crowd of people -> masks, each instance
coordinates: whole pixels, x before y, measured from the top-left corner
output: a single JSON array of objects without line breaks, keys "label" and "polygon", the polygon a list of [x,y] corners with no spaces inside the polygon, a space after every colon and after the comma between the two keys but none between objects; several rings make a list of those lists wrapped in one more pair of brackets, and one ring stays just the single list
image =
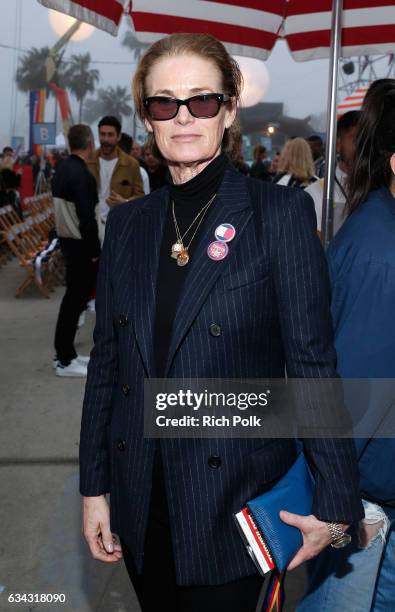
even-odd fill
[{"label": "crowd of people", "polygon": [[[105,115],[98,123],[98,149],[87,125],[73,125],[68,134],[70,154],[57,157],[48,170],[54,200],[56,228],[66,267],[66,288],[56,324],[54,368],[59,377],[87,377],[82,419],[80,453],[80,489],[84,502],[84,535],[94,558],[109,563],[123,559],[143,612],[152,610],[254,612],[263,581],[245,550],[232,517],[250,499],[272,488],[294,463],[299,446],[290,439],[148,439],[144,437],[144,380],[148,378],[284,378],[330,378],[395,379],[395,335],[393,321],[395,294],[395,79],[380,79],[370,86],[361,111],[350,111],[338,119],[332,238],[326,258],[320,240],[325,162],[322,138],[291,137],[270,160],[264,145],[256,144],[251,165],[244,162],[237,117],[242,78],[237,64],[219,41],[208,35],[175,34],[153,43],[140,61],[133,82],[134,105],[150,136],[143,148],[128,135],[117,118]],[[370,437],[354,441],[348,438],[302,439],[303,450],[315,480],[314,503],[309,517],[282,511],[280,520],[302,531],[303,543],[289,569],[307,561],[307,587],[298,612],[392,612],[395,608],[395,439]],[[91,357],[78,355],[73,344],[80,316],[95,293],[97,318]],[[1,162],[1,197],[22,212],[18,199],[18,174],[11,149],[5,147]],[[363,410],[382,415],[383,398],[371,393]],[[121,542],[114,542],[112,531],[117,533]]]},{"label": "crowd of people", "polygon": [[[100,147],[88,163],[90,170],[95,177],[99,192],[99,232],[103,241],[105,220],[111,207],[135,196],[145,195],[164,186],[168,179],[166,165],[153,147],[151,142],[141,145],[122,129],[119,118],[106,116],[98,124],[98,135]],[[282,149],[273,151],[270,158],[265,146],[258,143],[253,148],[251,163],[244,160],[241,136],[235,139],[235,143],[228,154],[233,165],[241,173],[252,178],[307,190],[314,200],[317,219],[317,230],[321,230],[323,189],[323,178],[325,170],[324,144],[320,136],[314,135],[308,138],[292,137],[286,141]],[[0,206],[11,204],[19,216],[23,218],[23,196],[32,194],[38,190],[51,189],[52,178],[62,162],[68,158],[69,150],[50,150],[41,158],[35,154],[17,154],[7,145],[0,156]],[[348,174],[347,169],[351,159],[353,138],[358,117],[358,111],[350,111],[340,118],[338,128],[338,163],[336,169],[334,207],[333,236],[344,222],[345,193],[345,182]],[[28,168],[31,179],[28,192],[24,193],[21,181]],[[142,183],[136,191],[127,187],[129,175],[133,184]],[[113,176],[115,165],[118,169]],[[137,166],[129,158],[138,162]],[[40,186],[37,181],[44,181]]]},{"label": "crowd of people", "polygon": [[[323,196],[323,189],[325,169],[324,143],[321,137],[317,135],[312,135],[306,139],[299,137],[292,137],[288,139],[280,151],[275,151],[270,160],[266,148],[262,145],[256,144],[253,151],[253,161],[251,165],[246,164],[241,154],[233,162],[236,168],[242,173],[255,179],[272,182],[284,186],[302,188],[313,198],[317,220],[317,231],[321,234]],[[348,111],[339,118],[337,128],[337,162],[335,172],[332,227],[331,231],[332,237],[337,233],[345,219],[346,191],[347,178],[351,169],[351,164],[354,153],[353,149],[359,115],[359,111]]]},{"label": "crowd of people", "polygon": [[[44,156],[33,154],[15,152],[10,146],[5,146],[0,154],[0,207],[11,203],[19,216],[23,219],[23,198],[31,196],[35,193],[51,189],[52,178],[61,163],[68,157],[70,149],[54,149],[46,151]],[[137,142],[128,134],[124,132],[120,133],[116,132],[117,146],[122,151],[139,162],[139,169],[143,183],[143,193],[147,194],[165,184],[166,180],[166,169],[163,163],[154,156],[149,145],[142,145]],[[111,128],[116,131],[121,124],[117,118],[111,117]],[[105,160],[105,153],[100,140],[101,159]],[[126,190],[120,188],[121,193]],[[104,200],[102,198],[102,209]]]},{"label": "crowd of people", "polygon": [[[121,122],[115,116],[105,116],[98,123],[99,148],[94,150],[94,138],[89,128],[81,125],[72,127],[69,134],[70,158],[64,153],[53,153],[47,163],[50,169],[48,175],[54,197],[57,231],[66,267],[67,290],[62,302],[56,329],[54,366],[57,376],[87,376],[88,356],[77,355],[73,345],[75,335],[88,302],[94,294],[96,266],[92,264],[99,258],[100,248],[96,245],[103,244],[108,213],[114,206],[142,197],[168,184],[170,179],[167,167],[151,140],[141,147],[129,134],[122,132]],[[314,155],[318,155],[317,139],[290,138],[281,151],[274,154],[273,159],[268,159],[266,148],[258,143],[253,149],[253,162],[250,166],[244,162],[240,135],[227,155],[235,169],[242,174],[259,180],[302,189],[322,180],[315,173]],[[322,202],[322,186],[320,195],[316,189],[314,196],[318,224],[320,221],[320,206]],[[341,135],[347,120],[343,118],[339,131]],[[83,158],[84,166],[76,162],[78,158]],[[85,165],[89,171],[79,175]],[[93,235],[98,227],[98,242]],[[337,215],[336,230],[340,223]],[[324,165],[320,156],[320,169]],[[12,160],[12,149],[8,154]],[[64,215],[67,208],[68,220]]]}]

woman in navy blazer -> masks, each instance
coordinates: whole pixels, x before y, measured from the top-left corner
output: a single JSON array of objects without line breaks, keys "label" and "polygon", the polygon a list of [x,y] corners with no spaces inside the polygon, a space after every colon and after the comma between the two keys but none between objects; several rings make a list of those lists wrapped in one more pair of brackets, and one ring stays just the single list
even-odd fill
[{"label": "woman in navy blazer", "polygon": [[[293,439],[163,439],[159,442],[144,437],[144,379],[149,378],[284,378],[285,366],[289,377],[331,377],[336,376],[326,264],[316,232],[316,223],[312,200],[299,191],[248,179],[234,171],[225,153],[231,147],[242,80],[239,68],[220,42],[208,35],[175,34],[153,44],[142,58],[134,79],[135,105],[150,135],[151,144],[167,164],[171,177],[168,185],[145,198],[117,207],[109,215],[97,289],[97,318],[83,410],[80,451],[81,493],[84,497],[84,533],[94,558],[110,563],[123,557],[143,610],[162,610],[247,612],[254,610],[262,582],[242,543],[232,516],[250,499],[273,485],[288,469],[297,455]],[[283,513],[282,520],[301,529],[305,543],[289,567],[294,567],[315,555],[332,541],[327,522],[337,522],[342,530],[362,516],[354,444],[348,440],[305,440],[305,451],[317,481],[312,515],[305,517]],[[111,530],[120,536],[122,548],[113,542]],[[110,492],[111,514],[105,497]]]}]

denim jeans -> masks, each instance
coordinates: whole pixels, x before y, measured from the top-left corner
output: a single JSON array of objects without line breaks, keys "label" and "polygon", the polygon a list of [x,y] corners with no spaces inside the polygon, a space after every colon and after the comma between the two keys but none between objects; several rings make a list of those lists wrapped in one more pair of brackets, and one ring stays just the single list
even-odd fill
[{"label": "denim jeans", "polygon": [[376,517],[381,521],[382,526],[376,536],[363,548],[359,544],[358,532],[359,526],[355,526],[352,543],[343,549],[335,549],[329,546],[317,557],[307,563],[307,588],[303,598],[296,612],[395,612],[395,520],[391,522],[380,507],[364,501],[365,511],[365,519],[372,523]]}]

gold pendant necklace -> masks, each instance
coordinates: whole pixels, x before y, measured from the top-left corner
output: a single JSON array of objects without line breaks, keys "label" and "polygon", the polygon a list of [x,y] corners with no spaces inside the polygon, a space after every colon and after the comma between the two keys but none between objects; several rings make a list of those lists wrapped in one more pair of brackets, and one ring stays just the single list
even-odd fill
[{"label": "gold pendant necklace", "polygon": [[171,257],[175,259],[177,259],[179,254],[183,250],[183,246],[182,242],[178,241],[172,245],[171,251]]},{"label": "gold pendant necklace", "polygon": [[[203,220],[205,215],[216,196],[214,193],[214,196],[206,203],[193,220],[192,222],[182,236],[181,234],[175,214],[175,208],[174,199],[172,202],[172,209],[173,219],[175,227],[177,241],[171,246],[171,257],[177,261],[177,265],[182,267],[187,265],[190,260],[188,250]],[[185,237],[193,227],[197,222],[197,225],[187,246],[184,245],[183,241]]]},{"label": "gold pendant necklace", "polygon": [[190,258],[188,253],[187,249],[184,248],[178,255],[177,258],[177,264],[182,267],[188,264]]}]

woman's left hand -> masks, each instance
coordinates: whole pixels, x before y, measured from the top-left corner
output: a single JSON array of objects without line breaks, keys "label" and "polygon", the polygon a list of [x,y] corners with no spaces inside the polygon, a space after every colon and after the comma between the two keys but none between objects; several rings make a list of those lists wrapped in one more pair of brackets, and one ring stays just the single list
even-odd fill
[{"label": "woman's left hand", "polygon": [[[332,542],[327,523],[318,519],[314,515],[304,516],[284,511],[280,511],[280,519],[287,524],[296,527],[301,531],[303,538],[303,545],[296,554],[288,566],[287,570],[294,569],[306,561],[315,557],[327,546]],[[349,525],[343,524],[339,524],[344,531],[348,529]]]}]

